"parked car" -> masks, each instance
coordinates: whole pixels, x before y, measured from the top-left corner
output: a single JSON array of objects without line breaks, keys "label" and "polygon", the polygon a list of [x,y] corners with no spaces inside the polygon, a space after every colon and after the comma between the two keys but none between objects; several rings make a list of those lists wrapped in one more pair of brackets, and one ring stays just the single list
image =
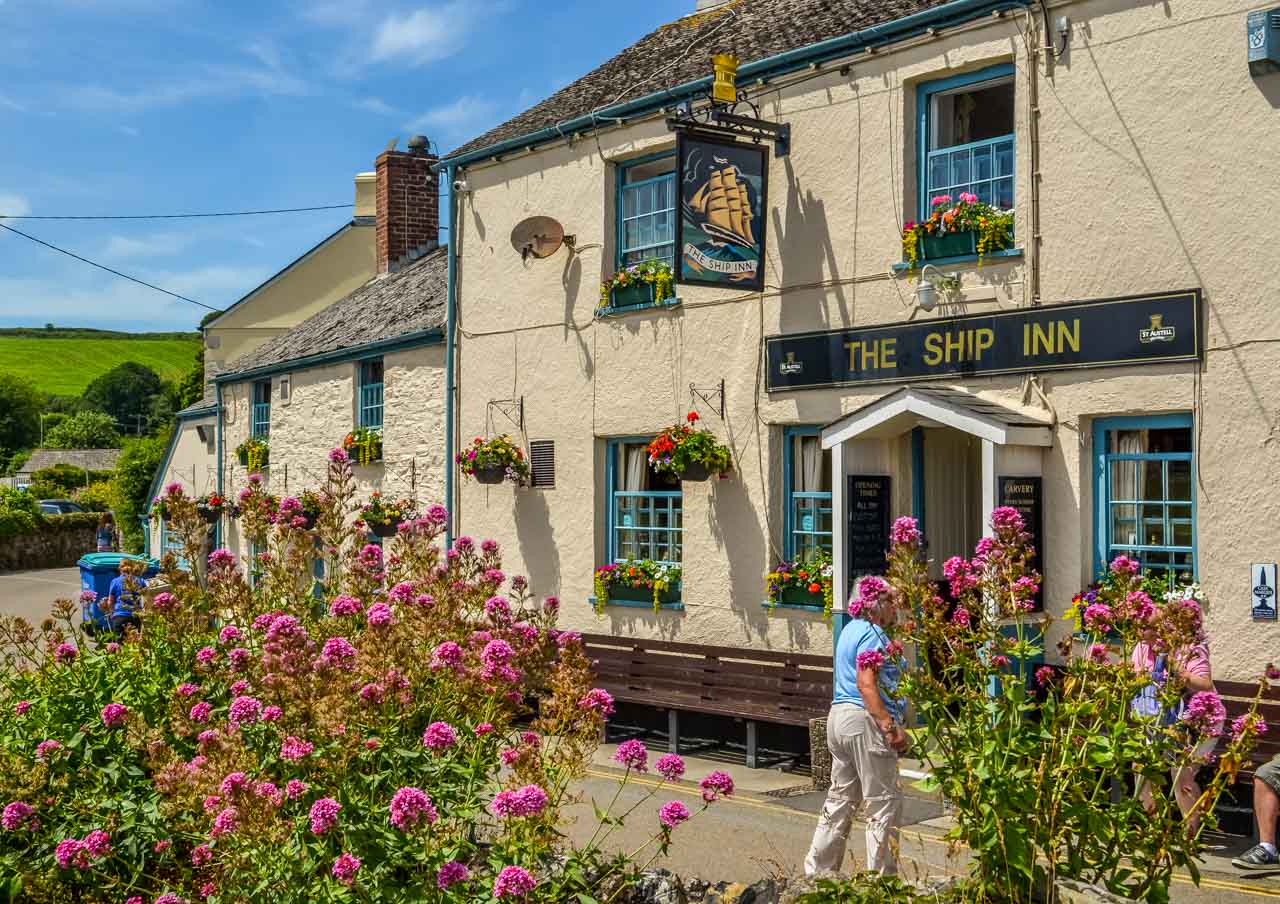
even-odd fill
[{"label": "parked car", "polygon": [[82,507],[73,501],[64,499],[48,499],[38,501],[42,513],[48,515],[79,513],[85,511]]}]

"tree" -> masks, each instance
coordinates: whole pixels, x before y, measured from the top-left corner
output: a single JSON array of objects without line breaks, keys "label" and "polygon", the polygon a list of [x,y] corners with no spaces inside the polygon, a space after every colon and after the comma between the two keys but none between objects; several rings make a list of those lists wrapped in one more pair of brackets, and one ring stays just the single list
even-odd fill
[{"label": "tree", "polygon": [[194,358],[192,366],[183,375],[176,384],[176,403],[178,409],[184,408],[200,400],[203,396],[205,383],[204,364],[204,348],[202,343]]},{"label": "tree", "polygon": [[169,438],[166,434],[127,441],[117,463],[115,475],[112,480],[111,502],[126,550],[138,553],[143,547],[143,529],[139,520],[146,516],[150,508],[150,486],[166,454]]},{"label": "tree", "polygon": [[86,411],[72,416],[46,433],[44,447],[54,449],[89,449],[120,448],[121,438],[115,427],[115,423],[109,415],[94,411]]},{"label": "tree", "polygon": [[70,464],[60,463],[31,473],[32,493],[42,498],[67,498],[76,490],[87,485],[89,481],[85,470]]},{"label": "tree", "polygon": [[0,451],[11,453],[34,446],[39,436],[39,417],[45,399],[31,382],[11,374],[0,373]]},{"label": "tree", "polygon": [[140,363],[127,361],[96,378],[86,389],[82,397],[86,403],[108,414],[119,423],[130,424],[139,424],[138,415],[146,415],[153,397],[162,391],[161,379],[153,370]]}]

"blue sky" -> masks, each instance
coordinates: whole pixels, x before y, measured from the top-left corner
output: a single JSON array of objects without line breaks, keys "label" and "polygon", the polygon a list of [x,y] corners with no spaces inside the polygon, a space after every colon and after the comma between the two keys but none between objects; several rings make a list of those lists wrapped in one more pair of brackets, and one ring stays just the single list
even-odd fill
[{"label": "blue sky", "polygon": [[[445,2],[306,0],[249,3],[188,0],[0,0],[0,214],[136,214],[294,207],[351,202],[354,173],[367,169],[392,137],[424,133],[447,151],[554,92],[662,23],[692,11],[695,0],[561,0],[449,0]],[[339,211],[218,220],[111,222],[6,221],[13,227],[217,308],[228,305],[345,222],[351,212]],[[135,330],[192,329],[205,311],[108,275],[12,235],[0,233],[0,326],[57,324]]]}]

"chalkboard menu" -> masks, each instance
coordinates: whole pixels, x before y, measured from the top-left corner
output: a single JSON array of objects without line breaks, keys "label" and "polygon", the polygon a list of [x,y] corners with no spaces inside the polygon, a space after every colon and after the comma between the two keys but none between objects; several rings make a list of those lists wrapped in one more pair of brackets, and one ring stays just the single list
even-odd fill
[{"label": "chalkboard menu", "polygon": [[1041,587],[1035,598],[1036,611],[1043,611],[1044,599],[1044,554],[1042,484],[1042,477],[1012,477],[1000,476],[998,480],[998,505],[1016,508],[1022,515],[1025,527],[1030,536],[1035,553],[1029,564],[1042,575]]},{"label": "chalkboard menu", "polygon": [[848,507],[849,573],[851,578],[869,574],[884,574],[887,569],[886,555],[889,542],[891,493],[891,480],[889,476],[869,475],[850,475],[848,479],[847,501]]}]

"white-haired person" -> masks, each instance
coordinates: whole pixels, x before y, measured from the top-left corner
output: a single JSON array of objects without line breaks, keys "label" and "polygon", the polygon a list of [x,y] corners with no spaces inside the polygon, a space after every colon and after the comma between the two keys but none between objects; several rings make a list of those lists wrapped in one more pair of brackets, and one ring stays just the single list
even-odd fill
[{"label": "white-haired person", "polygon": [[831,757],[831,784],[804,865],[806,875],[839,870],[843,863],[854,812],[865,804],[867,869],[886,875],[896,874],[903,797],[898,772],[898,758],[911,744],[903,725],[905,702],[895,694],[901,673],[901,646],[887,636],[884,627],[892,626],[896,613],[887,584],[878,577],[863,578],[849,601],[850,620],[841,630],[835,651],[833,702],[827,719],[827,739]]}]

